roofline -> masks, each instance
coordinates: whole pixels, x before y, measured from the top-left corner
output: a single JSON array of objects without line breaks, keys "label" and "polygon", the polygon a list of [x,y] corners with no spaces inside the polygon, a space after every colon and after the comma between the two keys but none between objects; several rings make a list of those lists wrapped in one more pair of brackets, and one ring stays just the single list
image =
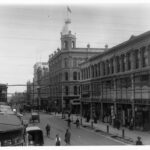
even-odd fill
[{"label": "roofline", "polygon": [[148,36],[150,36],[150,31],[146,31],[148,32],[145,32],[137,36],[134,36],[134,38],[130,38],[130,39],[117,45],[112,47],[113,48],[110,48],[102,53],[99,54],[90,58],[86,61],[80,64],[81,65],[91,61],[94,59],[99,58],[97,57],[101,57],[105,55],[114,51],[115,51],[115,50],[128,45],[129,44],[136,42],[136,41],[147,37]]}]

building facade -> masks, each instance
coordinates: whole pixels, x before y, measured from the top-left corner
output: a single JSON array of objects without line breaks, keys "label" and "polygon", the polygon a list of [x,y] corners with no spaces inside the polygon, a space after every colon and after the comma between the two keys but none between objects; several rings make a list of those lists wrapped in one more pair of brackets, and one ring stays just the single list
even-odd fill
[{"label": "building facade", "polygon": [[80,82],[81,78],[79,64],[94,55],[98,54],[104,50],[105,49],[97,48],[90,48],[90,45],[87,45],[87,48],[77,48],[76,45],[76,36],[70,32],[69,27],[70,21],[69,19],[65,21],[65,25],[62,32],[61,33],[61,49],[58,48],[56,52],[53,54],[49,56],[49,67],[50,87],[50,101],[52,106],[59,111],[68,110],[74,112],[72,113],[79,112],[80,100],[79,102],[80,92]]},{"label": "building facade", "polygon": [[7,102],[7,85],[5,84],[0,84],[0,102]]},{"label": "building facade", "polygon": [[129,126],[132,120],[134,120],[134,127],[139,129],[150,130],[150,32],[146,32],[138,36],[132,36],[129,40],[111,48],[100,54],[96,56],[91,58],[85,62],[80,65],[81,69],[81,74],[82,78],[81,85],[81,97],[82,111],[82,115],[86,116],[87,113],[91,119],[96,118],[101,120],[105,122],[109,122],[113,124],[116,118],[120,120],[122,126]]},{"label": "building facade", "polygon": [[[44,73],[46,72],[44,72],[47,68],[48,70],[48,63],[46,62],[37,62],[34,66],[34,74],[32,88],[32,97],[31,95],[32,99],[32,106],[39,107],[41,106],[41,99],[44,94],[41,93],[41,91],[44,87],[44,86],[48,87],[47,86],[48,82],[46,85],[44,84],[43,86],[43,80],[45,80],[45,75]],[[48,96],[48,93],[47,94]]]},{"label": "building facade", "polygon": [[38,89],[39,103],[41,109],[48,109],[49,95],[49,71],[48,64],[47,62],[44,66],[40,66],[37,71],[38,80],[37,81],[38,85]]}]

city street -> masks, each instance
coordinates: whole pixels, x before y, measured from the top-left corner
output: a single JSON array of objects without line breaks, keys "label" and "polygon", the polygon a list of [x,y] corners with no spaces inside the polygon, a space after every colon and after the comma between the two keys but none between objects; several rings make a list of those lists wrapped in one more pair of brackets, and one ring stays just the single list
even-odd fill
[{"label": "city street", "polygon": [[[60,117],[54,115],[50,115],[42,113],[41,115],[40,113],[40,119],[41,119],[40,123],[36,123],[33,125],[36,125],[40,127],[43,131],[44,135],[44,145],[47,146],[49,145],[54,146],[55,144],[55,140],[56,134],[60,133],[59,134],[61,138],[61,145],[65,145],[64,138],[65,132],[67,128],[67,122],[63,119]],[[118,142],[106,136],[102,135],[99,133],[94,132],[93,130],[87,129],[82,127],[78,129],[76,128],[75,124],[71,124],[71,145],[74,146],[79,146],[96,145],[107,145],[123,145],[122,143],[118,141]],[[49,123],[51,127],[50,139],[46,137],[45,127],[47,123]],[[24,119],[28,119],[30,118],[30,114],[25,114]],[[31,123],[30,125],[32,125]]]}]

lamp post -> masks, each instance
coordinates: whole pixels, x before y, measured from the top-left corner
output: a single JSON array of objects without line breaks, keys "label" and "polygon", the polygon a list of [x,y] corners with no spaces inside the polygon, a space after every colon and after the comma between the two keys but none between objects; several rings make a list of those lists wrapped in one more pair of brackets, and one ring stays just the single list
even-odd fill
[{"label": "lamp post", "polygon": [[82,126],[82,91],[81,93],[82,89],[81,84],[80,86],[80,118],[81,120],[80,121]]},{"label": "lamp post", "polygon": [[62,92],[61,99],[62,111],[62,118],[64,118],[63,105],[63,83],[62,85]]}]

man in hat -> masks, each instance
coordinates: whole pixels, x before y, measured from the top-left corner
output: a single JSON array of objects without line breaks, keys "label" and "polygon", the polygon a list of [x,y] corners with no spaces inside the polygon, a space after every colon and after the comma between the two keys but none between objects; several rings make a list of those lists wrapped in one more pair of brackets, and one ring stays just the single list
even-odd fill
[{"label": "man in hat", "polygon": [[137,138],[136,145],[143,145],[142,140],[141,142],[141,137],[138,136]]}]

